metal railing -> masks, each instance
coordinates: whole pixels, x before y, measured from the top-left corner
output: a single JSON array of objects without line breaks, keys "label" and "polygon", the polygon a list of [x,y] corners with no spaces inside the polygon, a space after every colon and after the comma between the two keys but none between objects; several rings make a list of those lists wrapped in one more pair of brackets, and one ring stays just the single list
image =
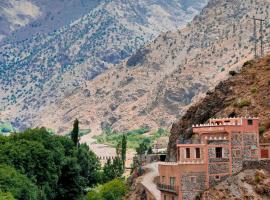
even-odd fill
[{"label": "metal railing", "polygon": [[157,186],[158,189],[162,191],[171,192],[177,194],[178,194],[178,186],[172,185],[174,186],[170,185],[169,185],[158,183]]}]

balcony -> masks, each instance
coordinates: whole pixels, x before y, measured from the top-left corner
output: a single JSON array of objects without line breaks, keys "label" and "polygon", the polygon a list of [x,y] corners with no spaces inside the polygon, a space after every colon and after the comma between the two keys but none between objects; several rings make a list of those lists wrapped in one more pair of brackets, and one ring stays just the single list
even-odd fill
[{"label": "balcony", "polygon": [[178,186],[173,186],[159,183],[158,182],[157,187],[160,191],[170,192],[176,194],[178,194]]}]

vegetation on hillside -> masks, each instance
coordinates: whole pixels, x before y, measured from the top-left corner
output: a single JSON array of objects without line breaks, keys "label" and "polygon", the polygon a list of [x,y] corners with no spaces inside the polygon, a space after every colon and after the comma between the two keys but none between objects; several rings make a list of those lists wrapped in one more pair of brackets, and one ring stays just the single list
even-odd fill
[{"label": "vegetation on hillside", "polygon": [[122,135],[126,135],[127,139],[127,148],[134,149],[138,148],[142,143],[146,143],[150,145],[150,147],[153,143],[155,141],[159,138],[164,136],[168,136],[168,132],[164,129],[160,129],[152,134],[147,133],[150,131],[148,128],[143,128],[134,130],[124,133],[118,133],[110,130],[108,131],[104,131],[103,134],[94,137],[97,141],[99,143],[107,144],[111,146],[116,147],[119,140],[121,139]]}]

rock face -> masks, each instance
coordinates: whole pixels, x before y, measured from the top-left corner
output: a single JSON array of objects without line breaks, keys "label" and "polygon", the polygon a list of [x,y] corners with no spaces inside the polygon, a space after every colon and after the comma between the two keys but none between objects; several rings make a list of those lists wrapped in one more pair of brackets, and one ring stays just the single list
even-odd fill
[{"label": "rock face", "polygon": [[[81,90],[87,83],[106,71],[127,58],[141,46],[162,32],[173,30],[186,24],[205,6],[207,0],[202,0],[183,6],[179,4],[186,1],[175,0],[167,2],[156,0],[125,1],[121,0],[111,1],[80,1],[75,5],[75,1],[54,1],[51,5],[49,1],[14,1],[0,4],[3,9],[9,8],[17,17],[23,8],[23,2],[36,7],[38,14],[27,21],[30,27],[25,24],[25,28],[18,28],[18,32],[9,37],[0,48],[0,110],[9,110],[7,118],[22,127],[36,125],[36,117],[45,106],[60,102]],[[95,91],[90,90],[90,94],[99,91],[100,95],[104,95],[100,87]],[[52,26],[48,25],[43,15],[46,15]],[[126,79],[125,85],[132,81],[132,77]],[[39,33],[32,37],[28,36],[30,32]],[[13,2],[17,5],[18,9],[14,8]],[[5,18],[1,21],[8,21],[4,12]],[[77,14],[85,15],[79,18]],[[135,57],[135,64],[139,63]],[[129,99],[136,99],[133,95]],[[60,29],[61,24],[66,25]],[[73,20],[72,24],[67,20]],[[46,26],[48,30],[42,30]],[[37,24],[37,28],[32,24]]]},{"label": "rock face", "polygon": [[229,178],[213,188],[210,189],[202,194],[201,199],[203,200],[222,199],[226,200],[237,199],[253,199],[266,200],[270,198],[270,176],[269,171],[265,170],[245,170],[234,176]]},{"label": "rock face", "polygon": [[168,160],[174,161],[176,157],[176,143],[180,137],[186,138],[190,138],[192,134],[191,128],[193,124],[201,124],[206,122],[211,117],[220,117],[251,116],[256,116],[260,118],[261,124],[261,131],[263,135],[261,135],[261,141],[265,142],[269,141],[270,125],[270,107],[269,103],[270,99],[270,56],[256,61],[250,61],[245,63],[241,71],[235,75],[217,85],[214,90],[209,91],[204,98],[194,105],[189,108],[184,116],[177,122],[173,124],[168,147]]}]

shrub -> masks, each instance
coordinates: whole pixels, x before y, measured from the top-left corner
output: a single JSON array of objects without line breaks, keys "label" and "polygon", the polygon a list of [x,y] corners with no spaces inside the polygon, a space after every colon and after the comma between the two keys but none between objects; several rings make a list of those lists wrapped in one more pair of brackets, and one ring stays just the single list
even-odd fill
[{"label": "shrub", "polygon": [[265,175],[262,173],[258,171],[255,173],[255,175],[254,179],[256,183],[259,183],[265,179]]},{"label": "shrub", "polygon": [[262,135],[265,131],[265,126],[263,125],[262,124],[259,128],[259,134]]},{"label": "shrub", "polygon": [[26,176],[21,174],[11,167],[6,165],[0,165],[0,191],[8,192],[12,194],[11,196],[14,196],[16,199],[21,200],[33,200],[37,199],[38,189]]},{"label": "shrub", "polygon": [[257,87],[256,86],[252,86],[251,89],[251,93],[253,94],[257,92]]},{"label": "shrub", "polygon": [[125,184],[122,180],[118,179],[115,179],[101,186],[95,190],[88,192],[84,200],[122,200],[123,197],[126,193],[127,192],[127,188]]},{"label": "shrub", "polygon": [[235,76],[237,73],[234,71],[229,71],[229,73],[231,76]]},{"label": "shrub", "polygon": [[246,61],[243,66],[246,67],[244,66],[252,65],[253,64],[253,60],[249,60],[251,61]]},{"label": "shrub", "polygon": [[122,197],[126,194],[127,190],[127,188],[122,180],[118,179],[115,179],[103,185],[100,191],[101,195],[102,196],[104,200],[122,200]]},{"label": "shrub", "polygon": [[250,100],[244,99],[240,100],[242,99],[239,100],[236,102],[234,104],[235,107],[242,108],[248,106],[252,105],[251,104]]},{"label": "shrub", "polygon": [[12,195],[11,193],[3,192],[0,191],[0,200],[15,200],[15,199]]}]

